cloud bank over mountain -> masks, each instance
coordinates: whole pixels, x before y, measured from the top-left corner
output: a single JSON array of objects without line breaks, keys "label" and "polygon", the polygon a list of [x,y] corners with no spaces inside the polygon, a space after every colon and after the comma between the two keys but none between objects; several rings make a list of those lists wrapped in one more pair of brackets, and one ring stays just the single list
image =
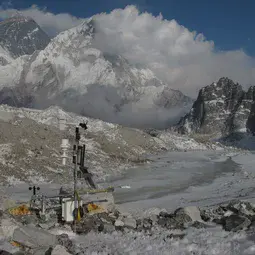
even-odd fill
[{"label": "cloud bank over mountain", "polygon": [[[122,55],[130,62],[134,64],[147,66],[155,72],[158,77],[166,81],[172,88],[180,90],[189,96],[196,97],[198,91],[201,87],[219,79],[221,76],[226,76],[245,85],[255,84],[255,59],[249,56],[241,49],[233,51],[216,51],[213,42],[206,40],[203,34],[190,31],[186,28],[180,25],[174,20],[165,20],[160,14],[156,17],[149,13],[145,12],[141,12],[134,6],[128,6],[123,9],[116,9],[109,13],[104,13],[98,14],[93,17],[96,24],[96,34],[94,42],[96,47],[105,52]],[[32,6],[31,8],[23,10],[18,10],[21,14],[32,17],[44,30],[52,35],[75,26],[83,22],[88,17],[78,18],[66,13],[58,14],[54,14],[47,11],[36,6]],[[2,8],[0,11],[0,18],[5,18],[17,14],[17,10],[13,9],[6,9]]]}]

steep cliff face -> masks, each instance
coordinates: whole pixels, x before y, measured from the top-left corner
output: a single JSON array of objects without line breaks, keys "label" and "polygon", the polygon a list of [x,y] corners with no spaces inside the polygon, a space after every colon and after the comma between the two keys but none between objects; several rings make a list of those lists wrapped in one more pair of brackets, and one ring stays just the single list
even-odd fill
[{"label": "steep cliff face", "polygon": [[197,98],[192,107],[191,111],[184,117],[180,121],[178,125],[178,131],[182,133],[199,133],[204,134],[227,135],[231,133],[240,131],[245,133],[247,128],[250,130],[253,125],[253,113],[255,110],[255,106],[252,107],[255,97],[255,87],[250,87],[247,92],[243,90],[242,86],[227,78],[222,78],[216,83],[214,83],[201,89]]},{"label": "steep cliff face", "polygon": [[246,103],[251,109],[246,125],[247,131],[255,135],[255,86],[253,86],[249,88],[248,92],[249,98],[253,98],[253,99],[252,103],[251,100],[247,99]]}]

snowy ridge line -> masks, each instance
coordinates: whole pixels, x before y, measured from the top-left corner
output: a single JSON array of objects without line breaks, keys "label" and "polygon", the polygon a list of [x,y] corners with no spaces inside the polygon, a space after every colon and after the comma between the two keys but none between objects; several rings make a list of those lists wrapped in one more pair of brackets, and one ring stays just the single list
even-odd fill
[{"label": "snowy ridge line", "polygon": [[[14,52],[16,59],[0,67],[0,75],[3,81],[0,86],[3,90],[0,100],[5,102],[10,100],[8,91],[11,86],[14,90],[20,105],[25,106],[29,104],[43,107],[55,104],[63,106],[66,110],[78,113],[85,111],[86,115],[112,122],[119,123],[125,125],[142,126],[145,122],[154,123],[155,116],[162,115],[162,124],[187,112],[192,100],[179,91],[170,88],[168,84],[157,77],[153,71],[144,66],[138,67],[128,62],[123,56],[105,53],[93,45],[96,30],[93,18],[88,20],[78,26],[59,34],[49,42],[40,29],[36,24],[30,24],[23,39],[27,43],[27,38],[31,39],[31,43],[20,52]],[[30,53],[31,45],[38,50],[31,55],[24,56],[23,52]],[[28,103],[26,99],[32,95],[34,97]],[[40,44],[40,38],[44,38],[44,43]],[[38,31],[30,38],[31,32]],[[14,29],[13,33],[18,33],[18,29]],[[25,88],[21,96],[20,89]],[[95,105],[94,97],[99,102]],[[139,116],[144,116],[144,121]],[[6,49],[12,48],[12,44]],[[72,106],[75,100],[76,106]],[[13,41],[13,49],[15,44]]]}]

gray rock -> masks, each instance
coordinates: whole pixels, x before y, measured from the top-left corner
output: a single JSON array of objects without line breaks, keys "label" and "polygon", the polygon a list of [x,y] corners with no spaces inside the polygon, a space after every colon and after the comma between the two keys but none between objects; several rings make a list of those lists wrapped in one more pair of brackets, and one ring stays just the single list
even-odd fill
[{"label": "gray rock", "polygon": [[60,245],[58,245],[52,250],[51,255],[68,255],[72,254],[66,251],[68,250],[64,249],[66,248]]},{"label": "gray rock", "polygon": [[189,215],[184,214],[180,214],[175,216],[174,215],[170,218],[171,217],[163,217],[159,218],[158,223],[161,227],[164,227],[168,229],[182,229],[186,228],[183,226],[187,223],[192,222],[192,220]]},{"label": "gray rock", "polygon": [[56,223],[53,221],[54,222],[40,223],[37,225],[43,229],[47,230],[53,228],[54,227]]},{"label": "gray rock", "polygon": [[74,253],[75,249],[75,246],[73,242],[69,237],[67,234],[60,234],[62,235],[57,235],[56,238],[56,243],[61,246],[65,247],[66,250],[71,253]]},{"label": "gray rock", "polygon": [[174,239],[182,239],[186,236],[185,235],[184,233],[172,233],[169,235],[167,235],[167,238]]},{"label": "gray rock", "polygon": [[77,224],[76,231],[77,234],[86,234],[90,232],[90,231],[94,231],[97,232],[103,230],[103,226],[102,228],[103,222],[95,215],[89,215],[91,216],[84,217],[83,216],[82,221]]},{"label": "gray rock", "polygon": [[202,210],[200,211],[201,219],[206,222],[209,221],[210,221],[211,218],[210,217],[208,213],[208,212],[205,211],[207,210]]},{"label": "gray rock", "polygon": [[164,217],[158,219],[158,224],[162,227],[166,227],[168,222],[168,219]]},{"label": "gray rock", "polygon": [[105,226],[104,227],[103,232],[106,233],[111,233],[115,231],[115,229],[114,225],[107,223],[103,225]]},{"label": "gray rock", "polygon": [[100,220],[104,223],[107,223],[114,224],[115,220],[116,222],[116,218],[113,214],[111,215],[110,215],[106,213],[101,213],[99,216]]},{"label": "gray rock", "polygon": [[4,218],[1,220],[0,229],[0,235],[5,238],[8,239],[12,238],[14,233],[15,229],[19,228],[19,227],[15,221],[8,218]]},{"label": "gray rock", "polygon": [[181,215],[176,215],[176,216],[168,220],[166,227],[169,229],[183,229],[185,228],[185,224],[192,222],[192,220],[190,216],[185,214],[179,214]]},{"label": "gray rock", "polygon": [[124,227],[125,224],[124,223],[122,220],[116,219],[118,220],[116,220],[114,225],[117,227]]},{"label": "gray rock", "polygon": [[201,220],[200,212],[198,208],[193,206],[189,206],[191,207],[180,208],[175,211],[174,214],[162,213],[159,216],[157,223],[162,227],[164,227],[170,229],[184,229],[186,225],[187,224],[195,221],[199,222],[203,222],[202,218]]},{"label": "gray rock", "polygon": [[230,216],[225,218],[224,221],[223,226],[226,231],[236,231],[243,230],[250,226],[251,225],[251,221],[247,218],[243,216],[237,215],[232,215]]},{"label": "gray rock", "polygon": [[159,213],[159,217],[164,217],[165,218],[172,217],[172,214],[170,214],[164,211],[163,211]]},{"label": "gray rock", "polygon": [[22,224],[27,225],[32,225],[36,226],[38,222],[38,218],[34,215],[27,215],[23,216],[21,220]]},{"label": "gray rock", "polygon": [[189,226],[199,229],[206,228],[209,228],[214,226],[216,225],[211,225],[198,221],[194,221],[196,222],[191,222],[193,223]]},{"label": "gray rock", "polygon": [[252,205],[248,202],[236,200],[234,200],[229,203],[226,208],[231,211],[237,214],[243,215],[247,217],[251,217],[255,215],[254,209]]},{"label": "gray rock", "polygon": [[52,247],[47,246],[45,247],[41,247],[32,249],[31,252],[33,255],[51,255],[51,253],[53,249]]},{"label": "gray rock", "polygon": [[[186,215],[189,216],[192,221],[198,221],[202,222],[202,221],[199,208],[195,206],[187,206],[189,207],[180,208],[175,211],[175,215],[178,216],[182,216]],[[186,218],[185,216],[185,221],[188,220],[187,216]]]},{"label": "gray rock", "polygon": [[135,219],[131,218],[125,218],[124,221],[124,226],[132,229],[136,229],[137,225],[137,223]]},{"label": "gray rock", "polygon": [[151,223],[153,223],[151,219],[147,218],[145,219],[143,219],[142,224],[143,228],[146,230],[147,230],[151,229],[153,224]]},{"label": "gray rock", "polygon": [[153,214],[149,216],[151,217],[150,218],[153,223],[153,224],[157,223],[158,219],[158,215],[154,214]]},{"label": "gray rock", "polygon": [[23,226],[22,228],[18,228],[14,230],[13,236],[13,240],[27,247],[35,249],[35,248],[44,247],[54,246],[56,242],[56,236],[48,232],[41,229],[30,226]]}]

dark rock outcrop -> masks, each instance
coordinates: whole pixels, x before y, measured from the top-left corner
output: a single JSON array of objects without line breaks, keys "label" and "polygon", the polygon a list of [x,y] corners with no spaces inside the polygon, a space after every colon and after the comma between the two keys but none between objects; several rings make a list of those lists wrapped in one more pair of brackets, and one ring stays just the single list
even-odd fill
[{"label": "dark rock outcrop", "polygon": [[225,218],[223,222],[223,226],[226,231],[236,231],[245,229],[251,225],[251,221],[247,218],[243,216],[233,214],[228,217]]},{"label": "dark rock outcrop", "polygon": [[253,131],[255,130],[254,117],[255,106],[253,106],[255,97],[255,87],[250,87],[247,92],[243,90],[241,85],[227,78],[223,77],[216,83],[207,86],[201,89],[197,98],[192,107],[191,111],[184,117],[180,121],[178,125],[178,131],[181,133],[191,133],[210,134],[222,136],[223,135],[228,135],[235,132],[246,131],[246,128]]}]

